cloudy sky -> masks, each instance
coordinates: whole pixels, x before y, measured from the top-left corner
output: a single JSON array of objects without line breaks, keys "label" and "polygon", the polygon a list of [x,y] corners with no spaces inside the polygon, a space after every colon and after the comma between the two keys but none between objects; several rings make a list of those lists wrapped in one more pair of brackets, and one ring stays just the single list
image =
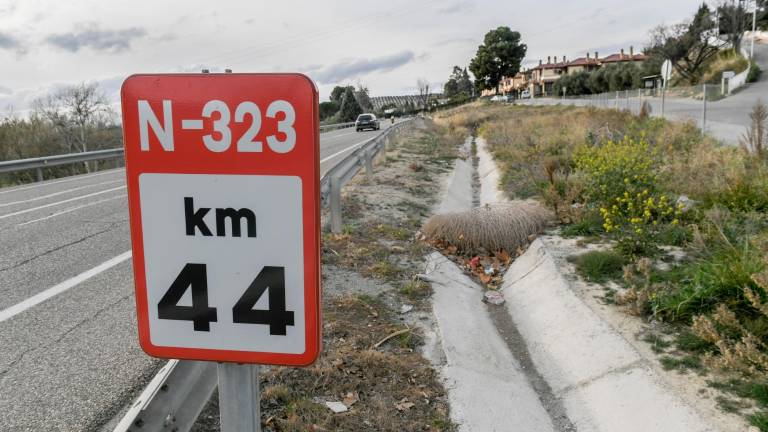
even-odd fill
[{"label": "cloudy sky", "polygon": [[645,0],[639,3],[622,0],[395,0],[372,2],[359,1],[237,0],[133,1],[81,0],[0,0],[0,112],[26,110],[32,100],[61,86],[84,81],[96,81],[115,103],[122,79],[136,72],[198,72],[203,66],[215,71],[230,68],[237,72],[294,71],[306,73],[316,81],[324,100],[334,85],[360,82],[368,86],[373,96],[414,93],[417,77],[427,78],[437,89],[446,79],[453,65],[467,65],[486,31],[502,24],[520,32],[529,49],[527,62],[533,63],[550,55],[574,57],[598,50],[602,55],[633,44],[637,48],[646,43],[648,30],[658,24],[678,22],[691,15],[701,0]]}]

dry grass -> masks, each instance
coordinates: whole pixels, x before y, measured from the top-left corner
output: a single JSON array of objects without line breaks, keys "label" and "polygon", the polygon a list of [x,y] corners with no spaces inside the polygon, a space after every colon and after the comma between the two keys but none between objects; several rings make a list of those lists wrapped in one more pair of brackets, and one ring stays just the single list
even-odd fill
[{"label": "dry grass", "polygon": [[741,144],[744,149],[757,155],[762,158],[768,144],[768,107],[759,99],[754,106],[750,114],[750,125],[741,140]]},{"label": "dry grass", "polygon": [[722,76],[722,73],[726,71],[734,71],[735,73],[739,73],[747,69],[749,63],[747,59],[739,53],[733,50],[727,50],[721,52],[712,60],[706,65],[706,71],[701,78],[700,83],[704,83],[719,84]]},{"label": "dry grass", "polygon": [[538,234],[544,229],[551,218],[551,213],[538,203],[526,201],[515,201],[508,204],[492,206],[479,207],[466,212],[437,215],[430,218],[423,227],[422,232],[428,241],[445,245],[455,246],[461,252],[479,252],[483,251],[492,252],[504,250],[509,251],[516,251],[529,243],[531,236]]}]

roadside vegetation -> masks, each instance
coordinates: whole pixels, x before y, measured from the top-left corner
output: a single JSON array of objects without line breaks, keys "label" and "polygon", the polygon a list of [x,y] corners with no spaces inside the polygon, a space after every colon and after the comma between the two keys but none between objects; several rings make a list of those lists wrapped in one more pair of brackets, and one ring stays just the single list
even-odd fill
[{"label": "roadside vegetation", "polygon": [[[122,145],[122,128],[114,122],[114,115],[105,97],[95,84],[82,84],[66,87],[46,97],[34,101],[33,110],[28,117],[10,113],[0,120],[0,161],[23,159],[119,147]],[[100,169],[115,167],[116,161],[107,161],[46,168],[42,171],[46,179],[83,173]],[[0,174],[0,187],[29,182],[37,180],[35,170],[9,174]]]},{"label": "roadside vegetation", "polygon": [[596,284],[614,280],[619,288],[611,291],[607,297],[630,313],[665,323],[674,336],[647,335],[664,368],[708,374],[712,386],[726,392],[718,401],[723,409],[740,412],[762,431],[768,430],[768,213],[768,109],[759,103],[753,110],[751,127],[744,136],[742,147],[724,147],[689,123],[678,123],[616,111],[574,107],[503,107],[478,104],[453,111],[453,116],[443,121],[450,125],[477,125],[501,168],[503,187],[512,199],[536,199],[548,206],[556,215],[563,236],[580,236],[583,242],[600,243],[601,249],[570,258],[583,278]]}]

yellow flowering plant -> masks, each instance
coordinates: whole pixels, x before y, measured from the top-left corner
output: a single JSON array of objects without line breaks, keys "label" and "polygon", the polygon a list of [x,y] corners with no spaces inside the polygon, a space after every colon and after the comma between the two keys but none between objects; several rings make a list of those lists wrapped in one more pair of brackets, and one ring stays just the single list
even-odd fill
[{"label": "yellow flowering plant", "polygon": [[658,164],[658,152],[642,140],[638,141],[628,138],[617,142],[610,141],[601,146],[584,146],[578,149],[574,156],[575,167],[584,174],[587,180],[585,196],[591,205],[598,206],[605,231],[617,239],[617,250],[631,256],[652,255],[657,249],[657,237],[665,224],[678,225],[682,207],[674,205],[669,197],[659,191],[656,171]]}]

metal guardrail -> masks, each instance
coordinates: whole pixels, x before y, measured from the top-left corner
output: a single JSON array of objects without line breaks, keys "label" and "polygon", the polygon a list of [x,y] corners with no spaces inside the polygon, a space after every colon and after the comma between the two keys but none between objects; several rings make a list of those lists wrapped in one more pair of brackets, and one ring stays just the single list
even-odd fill
[{"label": "metal guardrail", "polygon": [[355,122],[346,122],[344,123],[333,124],[325,125],[321,125],[319,128],[321,133],[324,132],[334,130],[347,128],[355,126]]},{"label": "metal guardrail", "polygon": [[[170,360],[156,375],[120,419],[112,432],[171,431],[189,431],[210,398],[217,385],[216,362],[211,362]],[[412,119],[407,119],[392,126],[383,133],[371,139],[355,150],[338,163],[321,178],[321,189],[320,196],[324,206],[331,205],[331,227],[334,233],[341,232],[341,187],[365,167],[367,175],[373,172],[373,160],[380,151],[386,147],[392,137],[400,130],[412,123]]]},{"label": "metal guardrail", "polygon": [[191,429],[200,413],[210,399],[217,385],[216,362],[170,360],[155,376],[140,395],[129,408],[127,412],[116,426],[113,432],[170,431],[187,431]]},{"label": "metal guardrail", "polygon": [[[41,157],[0,162],[0,174],[31,170],[36,170],[37,180],[44,181],[43,168],[93,161],[120,158],[124,156],[124,148],[109,149],[67,154]],[[354,126],[354,122],[343,123],[320,126],[320,133]]]},{"label": "metal guardrail", "polygon": [[341,187],[351,179],[364,166],[366,170],[366,174],[371,175],[373,171],[373,160],[382,148],[385,148],[393,135],[412,122],[412,119],[407,119],[392,126],[383,133],[373,138],[351,153],[333,167],[321,178],[320,193],[322,205],[330,207],[330,223],[331,231],[338,234],[342,231],[341,208]]},{"label": "metal guardrail", "polygon": [[0,173],[8,173],[35,169],[37,173],[37,178],[39,182],[44,180],[42,168],[100,160],[104,160],[123,157],[124,150],[121,148],[110,149],[59,155],[0,162]]}]

